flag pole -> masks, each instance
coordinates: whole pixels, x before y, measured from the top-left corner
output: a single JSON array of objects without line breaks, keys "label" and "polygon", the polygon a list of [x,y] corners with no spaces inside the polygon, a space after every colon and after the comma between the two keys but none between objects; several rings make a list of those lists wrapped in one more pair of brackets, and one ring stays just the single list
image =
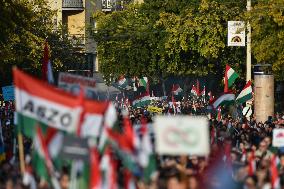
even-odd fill
[{"label": "flag pole", "polygon": [[18,138],[19,152],[20,168],[22,174],[24,174],[25,170],[24,158],[24,154],[23,141],[23,137],[21,133],[18,133]]}]

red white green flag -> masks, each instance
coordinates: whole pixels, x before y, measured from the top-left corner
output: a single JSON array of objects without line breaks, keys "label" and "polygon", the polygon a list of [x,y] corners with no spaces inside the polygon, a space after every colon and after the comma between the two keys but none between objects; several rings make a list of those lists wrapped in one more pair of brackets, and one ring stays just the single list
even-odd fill
[{"label": "red white green flag", "polygon": [[179,84],[174,84],[172,88],[172,93],[176,96],[181,95],[182,91],[183,91]]},{"label": "red white green flag", "polygon": [[277,161],[277,156],[275,155],[274,154],[271,158],[270,163],[270,167],[271,183],[271,188],[276,189],[276,188],[280,188],[280,181],[277,165],[278,164]]},{"label": "red white green flag", "polygon": [[89,188],[92,189],[101,189],[102,187],[102,183],[100,169],[100,167],[99,155],[98,151],[94,148],[90,150],[90,179]]},{"label": "red white green flag", "polygon": [[253,98],[252,90],[251,81],[248,81],[244,88],[241,92],[236,99],[237,102],[240,103],[240,104],[245,102]]},{"label": "red white green flag", "polygon": [[85,117],[83,123],[81,124],[81,136],[85,137],[89,136],[93,136],[95,137],[99,135],[99,131],[104,119],[109,121],[116,120],[116,115],[110,115],[105,113],[110,107],[110,102],[102,102],[83,100],[63,91],[52,86],[47,83],[32,77],[17,69],[13,69],[14,79],[16,104],[17,118],[18,118],[17,123],[26,136],[33,137],[34,133],[33,126],[39,122],[59,130],[62,130],[71,133],[75,133],[80,122],[82,109],[85,111]]},{"label": "red white green flag", "polygon": [[117,176],[117,162],[112,156],[110,147],[108,147],[105,151],[100,163],[100,168],[102,175],[102,189],[118,189]]},{"label": "red white green flag", "polygon": [[63,137],[60,133],[56,133],[56,132],[52,134],[51,138],[45,138],[41,129],[41,127],[37,126],[36,129],[36,133],[34,137],[34,144],[35,150],[33,154],[33,163],[36,170],[35,170],[38,175],[42,178],[48,182],[49,178],[52,184],[55,189],[60,189],[59,184],[56,178],[53,164],[52,159],[58,156],[61,145],[62,145]]},{"label": "red white green flag", "polygon": [[235,94],[231,93],[225,93],[223,94],[217,98],[216,98],[209,103],[213,106],[214,109],[217,109],[219,106],[228,105],[232,104],[235,100]]},{"label": "red white green flag", "polygon": [[148,106],[150,104],[151,100],[150,94],[147,92],[145,93],[144,93],[136,97],[136,98],[132,103],[133,107],[141,107]]},{"label": "red white green flag", "polygon": [[229,91],[229,87],[231,87],[234,82],[239,76],[229,65],[226,65],[225,76],[225,83],[224,92],[228,92]]},{"label": "red white green flag", "polygon": [[150,134],[149,130],[148,130],[146,121],[142,116],[141,123],[141,133],[142,135],[141,140],[139,144],[140,144],[138,155],[139,161],[140,166],[143,168],[143,177],[145,182],[148,183],[151,181],[151,178],[156,171],[156,162],[154,154],[153,146],[151,141]]}]

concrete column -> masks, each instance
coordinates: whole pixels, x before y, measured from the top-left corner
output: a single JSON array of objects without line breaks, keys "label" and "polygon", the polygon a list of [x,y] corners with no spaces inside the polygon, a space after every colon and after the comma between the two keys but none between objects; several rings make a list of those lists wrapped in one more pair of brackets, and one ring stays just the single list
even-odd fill
[{"label": "concrete column", "polygon": [[268,116],[273,116],[274,114],[274,76],[272,75],[268,75],[262,74],[264,75],[254,75],[254,91],[255,95],[254,100],[254,113],[256,117],[257,122],[264,122],[268,120]]}]

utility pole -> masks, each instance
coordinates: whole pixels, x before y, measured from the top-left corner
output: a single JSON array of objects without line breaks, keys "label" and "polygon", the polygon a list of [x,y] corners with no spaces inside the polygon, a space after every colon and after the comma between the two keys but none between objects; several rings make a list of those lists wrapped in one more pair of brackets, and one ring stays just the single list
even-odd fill
[{"label": "utility pole", "polygon": [[[251,79],[251,26],[249,22],[247,22],[247,50],[246,67],[246,81],[252,80]],[[251,0],[247,0],[247,10],[248,12],[251,11]]]}]

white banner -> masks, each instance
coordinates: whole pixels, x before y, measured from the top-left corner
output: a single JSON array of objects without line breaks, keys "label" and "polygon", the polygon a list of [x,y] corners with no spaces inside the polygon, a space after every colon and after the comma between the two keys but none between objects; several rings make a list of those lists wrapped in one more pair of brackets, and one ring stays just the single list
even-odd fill
[{"label": "white banner", "polygon": [[16,88],[15,92],[16,98],[16,108],[17,112],[25,116],[32,118],[48,125],[57,129],[62,130],[69,132],[74,132],[76,129],[79,122],[80,114],[83,108],[79,107],[70,107],[66,105],[57,103],[49,99],[42,98],[39,96],[33,95],[23,90]]},{"label": "white banner", "polygon": [[245,36],[246,38],[245,31],[245,22],[241,21],[228,21],[228,46],[245,46]]},{"label": "white banner", "polygon": [[85,77],[68,73],[64,73],[60,72],[59,75],[58,83],[58,87],[64,89],[64,90],[72,93],[73,94],[79,94],[80,90],[80,86],[82,86],[84,88],[85,92],[85,96],[92,99],[96,98],[97,93],[96,92],[95,88],[96,86],[96,82],[93,78]]},{"label": "white banner", "polygon": [[284,129],[273,129],[273,138],[272,145],[275,147],[284,147]]},{"label": "white banner", "polygon": [[157,116],[154,122],[154,128],[156,139],[156,150],[158,154],[165,155],[190,155],[207,156],[210,150],[209,147],[209,125],[207,117],[187,116]]}]

